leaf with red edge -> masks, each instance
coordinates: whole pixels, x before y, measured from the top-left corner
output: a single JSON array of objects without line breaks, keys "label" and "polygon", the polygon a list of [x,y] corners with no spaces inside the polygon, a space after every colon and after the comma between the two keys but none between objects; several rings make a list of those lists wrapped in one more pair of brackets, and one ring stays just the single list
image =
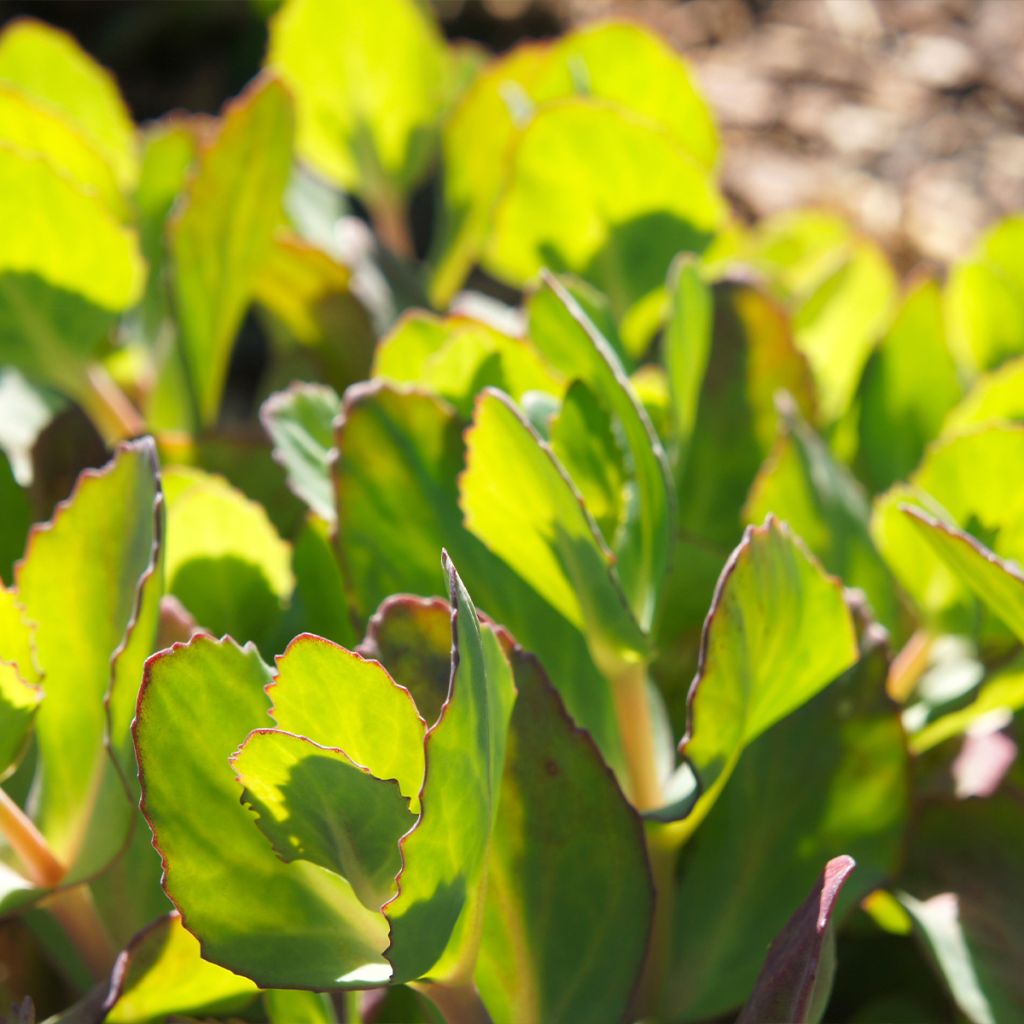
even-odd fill
[{"label": "leaf with red edge", "polygon": [[738,1019],[737,1024],[801,1024],[820,1021],[830,990],[835,967],[834,932],[831,925],[837,897],[856,864],[850,856],[842,855],[830,860],[806,900],[795,912],[769,949],[761,974],[753,991]]}]

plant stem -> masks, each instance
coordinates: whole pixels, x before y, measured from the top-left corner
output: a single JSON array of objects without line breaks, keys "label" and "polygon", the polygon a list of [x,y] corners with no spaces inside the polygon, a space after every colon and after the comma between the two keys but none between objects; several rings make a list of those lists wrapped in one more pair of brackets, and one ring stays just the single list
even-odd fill
[{"label": "plant stem", "polygon": [[384,194],[368,201],[368,207],[374,230],[380,242],[395,255],[403,259],[410,260],[415,259],[415,249],[404,204],[401,199]]},{"label": "plant stem", "polygon": [[[94,906],[90,892],[83,884],[55,893],[42,904],[58,921],[81,957],[83,962],[96,979],[108,976],[116,957],[116,952]],[[26,878],[37,887],[47,889],[57,886],[66,875],[66,868],[53,852],[44,837],[25,813],[4,790],[0,788],[0,830],[19,859]]]},{"label": "plant stem", "polygon": [[83,379],[75,389],[74,397],[93,421],[106,443],[112,445],[124,439],[138,436],[145,432],[145,424],[139,413],[102,366],[93,363],[87,369]]},{"label": "plant stem", "polygon": [[25,813],[4,790],[0,789],[0,832],[4,835],[20,861],[26,878],[36,886],[42,888],[50,888],[59,884],[66,872],[65,866],[56,858],[45,839]]},{"label": "plant stem", "polygon": [[80,884],[57,892],[41,904],[59,923],[94,979],[103,980],[109,976],[117,957],[117,951],[96,909],[91,892],[86,885]]},{"label": "plant stem", "polygon": [[617,717],[625,751],[632,803],[641,812],[657,808],[662,803],[662,786],[658,774],[654,747],[653,732],[647,688],[646,667],[643,662],[625,663],[612,679],[612,688]]},{"label": "plant stem", "polygon": [[930,634],[924,630],[918,630],[909,639],[891,663],[886,683],[886,690],[889,697],[900,704],[905,703],[918,680],[927,668],[933,644]]},{"label": "plant stem", "polygon": [[412,982],[409,986],[433,1002],[448,1024],[491,1024],[491,1019],[473,984],[458,985],[436,982]]}]

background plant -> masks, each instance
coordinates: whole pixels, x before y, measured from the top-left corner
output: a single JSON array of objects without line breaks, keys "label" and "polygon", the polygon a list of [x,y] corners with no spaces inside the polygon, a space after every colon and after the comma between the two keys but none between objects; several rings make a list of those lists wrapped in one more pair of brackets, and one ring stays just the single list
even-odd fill
[{"label": "background plant", "polygon": [[[610,22],[491,60],[444,43],[430,18],[410,2],[331,6],[297,0],[274,15],[265,72],[215,119],[180,114],[137,129],[109,77],[65,36],[35,21],[13,22],[0,37],[0,169],[7,243],[0,254],[0,351],[4,364],[0,622],[1,907],[28,953],[11,991],[46,998],[30,976],[45,955],[80,997],[68,1017],[130,1021],[241,1013],[251,1019],[483,1020],[745,1019],[1014,1018],[1023,998],[1012,966],[1022,938],[1013,899],[1021,828],[1015,713],[1024,701],[1023,491],[1021,221],[996,224],[946,278],[901,286],[882,251],[818,211],[741,225],[717,189],[718,134],[683,62],[643,29]],[[227,388],[232,349],[250,311],[270,338],[270,365],[254,390]],[[412,192],[434,176],[439,196],[437,228],[419,262],[406,217]],[[50,424],[29,447],[23,429],[33,417]]]}]

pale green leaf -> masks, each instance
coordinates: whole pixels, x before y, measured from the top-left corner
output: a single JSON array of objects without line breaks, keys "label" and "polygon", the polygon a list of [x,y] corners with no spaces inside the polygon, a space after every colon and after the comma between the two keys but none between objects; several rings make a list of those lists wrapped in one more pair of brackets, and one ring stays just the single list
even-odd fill
[{"label": "pale green leaf", "polygon": [[405,198],[427,170],[436,144],[437,124],[452,87],[445,44],[436,26],[424,8],[414,0],[375,0],[374,4],[323,3],[318,0],[290,0],[272,21],[267,66],[282,78],[296,98],[298,151],[316,170],[338,184],[373,203]]},{"label": "pale green leaf", "polygon": [[270,252],[273,233],[281,217],[281,201],[291,168],[293,117],[290,96],[279,82],[262,78],[227,107],[215,139],[200,155],[198,166],[169,225],[181,345],[189,375],[199,423],[207,425],[216,420],[233,342],[252,296],[257,277]]},{"label": "pale green leaf", "polygon": [[482,261],[487,270],[513,286],[532,281],[542,268],[578,274],[607,293],[628,351],[635,355],[643,351],[664,314],[664,283],[671,261],[679,251],[703,252],[725,217],[725,206],[709,174],[667,136],[640,118],[594,100],[568,99],[542,108],[527,126],[515,149],[506,186],[494,215],[494,224]]},{"label": "pale green leaf", "polygon": [[646,649],[646,639],[629,610],[614,573],[611,553],[598,535],[595,524],[551,452],[501,392],[487,391],[478,401],[474,422],[468,433],[466,468],[460,479],[460,499],[468,528],[587,636],[596,662],[605,671],[612,675],[623,661],[639,661]]},{"label": "pale green leaf", "polygon": [[749,527],[722,573],[703,631],[698,672],[690,690],[688,727],[679,747],[702,781],[703,794],[684,824],[691,833],[707,814],[739,762],[744,748],[769,728],[811,699],[857,659],[857,640],[853,621],[838,581],[826,575],[784,523],[769,519],[762,527]]},{"label": "pale green leaf", "polygon": [[348,879],[361,902],[369,909],[379,909],[395,892],[395,881],[402,867],[398,840],[417,822],[395,780],[381,780],[356,763],[341,749],[320,746],[307,738],[279,730],[256,729],[231,759],[238,781],[243,787],[242,802],[256,815],[256,824],[285,863],[303,859]]},{"label": "pale green leaf", "polygon": [[254,999],[258,990],[252,982],[202,959],[199,942],[183,925],[179,914],[175,912],[159,919],[137,935],[119,956],[104,1006],[107,1012],[103,1020],[109,1024],[143,1024],[165,1020],[170,1015],[228,1014],[238,1012]]},{"label": "pale green leaf", "polygon": [[126,189],[133,184],[137,171],[137,154],[132,119],[112,75],[92,59],[69,34],[34,19],[22,19],[11,22],[0,37],[0,83],[8,84],[36,102],[49,108],[80,131],[111,167],[120,186]]},{"label": "pale green leaf", "polygon": [[341,410],[341,400],[331,388],[321,385],[297,382],[290,387],[269,397],[261,406],[260,419],[273,444],[275,458],[285,470],[291,490],[326,522],[333,525],[336,521],[335,499],[330,472],[330,461],[333,448],[333,420]]},{"label": "pale green leaf", "polygon": [[204,958],[253,979],[263,987],[310,987],[319,989],[385,982],[391,972],[381,955],[388,942],[384,917],[363,907],[347,881],[309,862],[282,863],[241,802],[229,758],[251,729],[267,723],[268,702],[264,690],[272,676],[253,648],[201,636],[150,659],[143,682],[134,732],[139,758],[144,811],[165,864],[164,888],[202,943]]}]

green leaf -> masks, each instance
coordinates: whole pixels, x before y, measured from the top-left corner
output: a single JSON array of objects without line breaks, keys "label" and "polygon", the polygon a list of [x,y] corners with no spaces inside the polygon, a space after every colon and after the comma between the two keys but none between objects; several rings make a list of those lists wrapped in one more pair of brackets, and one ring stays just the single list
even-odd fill
[{"label": "green leaf", "polygon": [[1024,840],[1024,819],[1013,795],[1008,793],[983,800],[933,801],[924,805],[912,833],[907,863],[900,879],[901,901],[912,917],[920,937],[964,1016],[975,1024],[990,1024],[1017,1019],[1024,1010],[1024,988],[1018,966],[1024,953],[1024,921],[1018,853]]},{"label": "green leaf", "polygon": [[[8,83],[0,81],[0,138],[5,145],[24,154],[39,157],[74,181],[83,191],[95,193],[116,214],[125,215],[126,208],[113,172],[104,157],[74,125],[60,116],[52,107],[31,97]],[[0,61],[3,45],[0,41]]]},{"label": "green leaf", "polygon": [[736,1024],[758,1024],[765,1021],[816,1022],[822,1018],[831,989],[835,968],[835,935],[832,918],[838,896],[855,863],[849,856],[842,855],[829,860],[807,899],[794,913],[780,934],[773,940],[754,991],[741,1012]]},{"label": "green leaf", "polygon": [[364,623],[388,596],[399,593],[440,596],[435,562],[442,547],[448,550],[483,611],[512,630],[520,642],[539,655],[576,721],[591,732],[609,763],[619,771],[624,761],[611,690],[591,658],[585,637],[569,619],[565,608],[557,608],[528,585],[518,566],[511,567],[464,528],[456,481],[464,466],[463,422],[440,400],[418,391],[399,392],[380,381],[348,390],[335,435],[339,454],[335,469],[339,508],[338,547],[349,583],[354,615]]},{"label": "green leaf", "polygon": [[629,111],[656,126],[702,166],[711,169],[717,159],[718,143],[714,122],[686,64],[656,36],[635,23],[607,22],[583,27],[548,45],[525,43],[487,67],[467,91],[443,129],[444,212],[435,249],[431,297],[437,305],[446,306],[480,254],[507,175],[508,160],[518,136],[538,107],[582,93]]},{"label": "green leaf", "polygon": [[426,599],[397,594],[386,600],[370,620],[366,636],[359,650],[366,657],[378,660],[388,668],[389,673],[409,691],[422,718],[431,726],[437,721],[448,692],[451,669],[451,611],[448,603],[438,598]]},{"label": "green leaf", "polygon": [[263,987],[310,987],[320,989],[385,982],[391,972],[380,955],[387,944],[387,926],[381,914],[364,909],[347,881],[307,862],[283,863],[254,824],[250,813],[241,805],[229,758],[249,731],[265,723],[268,704],[264,689],[272,677],[253,647],[239,648],[233,641],[197,636],[186,646],[179,645],[148,660],[134,730],[143,794],[142,806],[165,864],[164,888],[202,943],[204,958],[254,980]]},{"label": "green leaf", "polygon": [[669,275],[669,309],[664,342],[664,361],[670,390],[674,454],[677,461],[684,462],[692,441],[700,403],[701,390],[711,355],[714,317],[714,300],[712,290],[703,280],[693,258],[682,257],[674,263]]},{"label": "green leaf", "polygon": [[627,489],[627,472],[623,454],[614,435],[610,417],[591,389],[579,379],[569,387],[558,411],[550,424],[550,443],[554,455],[564,467],[604,538],[613,546],[626,516]]},{"label": "green leaf", "polygon": [[867,483],[873,491],[881,490],[906,477],[918,463],[927,444],[938,434],[944,418],[960,397],[961,390],[956,367],[946,341],[939,290],[935,282],[925,281],[907,293],[889,330],[867,364],[860,392],[858,460]]},{"label": "green leaf", "polygon": [[22,19],[11,22],[0,37],[0,83],[7,83],[33,101],[51,109],[79,131],[111,167],[121,188],[126,188],[133,184],[137,171],[137,159],[133,121],[111,74],[92,59],[69,34],[35,19]]},{"label": "green leaf", "polygon": [[449,402],[464,416],[470,417],[476,396],[484,387],[493,386],[505,391],[518,401],[526,392],[539,391],[558,396],[565,388],[559,374],[545,363],[528,341],[508,336],[483,323],[464,317],[450,317],[443,320],[426,313],[413,312],[405,315],[376,349],[372,377],[421,386]]},{"label": "green leaf", "polygon": [[169,510],[166,572],[169,592],[178,597],[200,625],[216,634],[230,634],[240,640],[265,641],[283,613],[283,606],[294,585],[289,547],[278,535],[261,506],[246,497],[221,478],[193,469],[174,469],[165,474]]},{"label": "green leaf", "polygon": [[331,536],[331,527],[319,517],[310,516],[301,528],[294,541],[292,562],[296,583],[291,606],[286,614],[283,627],[289,637],[301,632],[309,632],[348,647],[354,646],[358,639],[350,616],[345,586]]},{"label": "green leaf", "polygon": [[827,576],[785,525],[770,518],[764,526],[748,528],[721,575],[702,635],[700,664],[689,695],[688,727],[679,747],[701,779],[703,794],[685,823],[689,833],[705,818],[736,766],[744,749],[768,728],[793,712],[852,664],[858,655],[854,624],[838,581]]},{"label": "green leaf", "polygon": [[[656,127],[610,105],[584,99],[568,99],[542,108],[527,126],[514,151],[506,187],[495,210],[493,227],[483,256],[484,269],[516,287],[533,280],[542,267],[577,274],[607,293],[628,350],[635,356],[644,350],[663,316],[665,278],[671,261],[679,251],[703,252],[725,217],[725,206],[709,174]],[[602,167],[601,175],[592,174],[593,167]]]},{"label": "green leaf", "polygon": [[841,913],[888,879],[899,857],[908,814],[908,760],[898,711],[884,696],[888,656],[883,646],[874,646],[853,669],[760,736],[744,752],[721,796],[682,853],[673,922],[674,952],[664,1006],[686,1021],[720,1016],[740,1004],[753,987],[768,946],[821,871],[821,864],[847,850],[859,865],[839,908]]},{"label": "green leaf", "polygon": [[232,343],[253,295],[256,279],[270,252],[273,233],[281,217],[281,201],[291,168],[293,116],[289,95],[280,83],[262,78],[226,108],[217,136],[204,152],[169,227],[181,345],[189,375],[199,424],[210,425],[218,414]]},{"label": "green leaf", "polygon": [[[370,313],[353,291],[353,280],[359,271],[350,269],[327,251],[288,231],[278,229],[255,284],[255,300],[270,316],[265,321],[282,356],[275,370],[283,381],[312,374],[338,391],[368,376],[376,338]],[[327,220],[329,231],[334,221]]]},{"label": "green leaf", "polygon": [[327,994],[296,990],[285,990],[277,989],[263,992],[263,1001],[270,1024],[337,1024],[337,1019],[331,999]]},{"label": "green leaf", "polygon": [[277,673],[268,693],[274,704],[270,713],[279,729],[305,737],[321,746],[341,749],[350,760],[367,769],[379,779],[394,779],[415,814],[419,812],[419,796],[424,774],[423,742],[425,725],[408,693],[389,676],[380,665],[313,635],[298,636],[277,660]]},{"label": "green leaf", "polygon": [[998,369],[977,378],[971,389],[959,404],[952,409],[942,424],[941,437],[968,432],[975,428],[1001,422],[1018,422],[1024,420],[1024,357],[1008,361]]},{"label": "green leaf", "polygon": [[948,279],[945,296],[951,339],[962,365],[973,371],[992,369],[1008,358],[1024,353],[1024,276],[1020,272],[1021,257],[1024,252],[1024,217],[1014,216],[997,223],[979,241],[973,253],[953,268]]},{"label": "green leaf", "polygon": [[641,823],[588,735],[575,726],[537,661],[517,648],[511,656],[519,695],[512,717],[506,768],[489,862],[482,945],[474,977],[489,1013],[495,1020],[520,1022],[567,1021],[605,1021],[623,1018],[645,955],[653,908],[653,892]]},{"label": "green leaf", "polygon": [[846,585],[864,589],[876,618],[891,629],[899,620],[900,611],[889,571],[875,548],[869,532],[870,506],[858,480],[841,464],[836,461],[826,445],[800,417],[788,396],[779,404],[783,430],[775,449],[756,477],[743,512],[748,523],[757,523],[772,513],[788,523],[828,571],[841,578]]},{"label": "green leaf", "polygon": [[850,407],[866,362],[888,322],[896,299],[896,282],[893,270],[881,250],[867,242],[857,241],[851,245],[847,260],[796,307],[794,321],[795,340],[798,347],[808,358],[818,390],[822,418],[825,423],[836,422]]},{"label": "green leaf", "polygon": [[662,446],[646,413],[637,398],[613,349],[569,292],[554,277],[546,276],[543,285],[529,300],[530,333],[538,349],[547,360],[569,378],[577,378],[587,384],[612,415],[624,437],[632,468],[631,494],[622,536],[615,547],[619,577],[636,619],[644,629],[649,628],[654,612],[657,592],[671,552],[673,508],[671,498],[669,472]]},{"label": "green leaf", "polygon": [[256,823],[284,863],[303,859],[348,879],[361,902],[369,909],[378,909],[394,894],[396,878],[402,866],[398,840],[417,822],[395,780],[384,781],[355,763],[343,750],[320,746],[307,738],[278,730],[255,729],[231,760],[239,782],[244,788],[241,801],[256,815]]},{"label": "green leaf", "polygon": [[282,78],[296,98],[298,152],[319,173],[373,204],[407,196],[429,167],[436,143],[437,124],[452,86],[444,41],[432,20],[414,0],[382,0],[371,9],[358,4],[327,8],[313,0],[290,0],[272,21],[267,66]]},{"label": "green leaf", "polygon": [[[35,624],[34,645],[45,680],[46,699],[38,708],[35,731],[41,769],[35,786],[35,819],[55,854],[72,869],[72,877],[104,866],[124,839],[109,822],[90,821],[103,790],[100,782],[112,766],[103,742],[109,737],[104,700],[112,684],[111,657],[120,649],[136,615],[142,585],[151,575],[158,556],[162,530],[162,510],[154,447],[149,440],[120,445],[112,462],[100,470],[83,473],[70,498],[58,507],[51,522],[32,529],[24,559],[16,565],[15,584],[26,619]],[[89,850],[89,824],[108,834],[100,837],[99,849]],[[124,735],[109,736],[111,746],[120,747]]]},{"label": "green leaf", "polygon": [[183,926],[179,913],[173,912],[154,922],[134,937],[118,958],[104,1006],[107,1024],[142,1024],[165,1020],[168,1015],[232,1014],[242,1010],[253,1001],[258,990],[252,982],[202,959],[199,941]]},{"label": "green leaf", "polygon": [[[0,146],[0,220],[5,226],[5,243],[0,252],[0,351],[3,360],[42,380],[55,383],[76,397],[83,386],[80,379],[83,363],[91,357],[117,314],[137,300],[143,285],[144,269],[134,232],[123,226],[99,198],[82,190],[43,159]],[[61,244],[63,238],[78,238],[79,245]],[[53,236],[57,224],[61,238]]]},{"label": "green leaf", "polygon": [[275,393],[262,404],[260,411],[260,419],[274,446],[274,457],[285,470],[290,488],[314,512],[332,526],[336,523],[335,499],[330,471],[330,460],[333,449],[333,422],[341,408],[341,400],[331,388],[321,385],[296,382],[284,391]]},{"label": "green leaf", "polygon": [[929,515],[920,509],[906,505],[902,510],[913,524],[919,536],[924,537],[933,550],[961,581],[1000,619],[1011,629],[1020,642],[1024,644],[1024,572],[1014,563],[1001,559],[972,536]]},{"label": "green leaf", "polygon": [[[695,374],[694,388],[696,403],[688,444],[674,453],[679,542],[664,585],[657,628],[661,680],[676,680],[676,687],[693,675],[700,625],[710,602],[723,563],[742,535],[742,509],[755,476],[776,441],[779,419],[773,398],[780,389],[792,394],[805,417],[814,421],[814,386],[805,358],[795,347],[785,312],[763,292],[745,283],[722,281],[713,287],[713,332],[705,368]],[[682,353],[683,360],[699,363],[701,348]]]},{"label": "green leaf", "polygon": [[4,777],[18,758],[28,737],[35,714],[43,697],[42,689],[23,680],[14,664],[0,660],[0,778]]},{"label": "green leaf", "polygon": [[505,396],[495,391],[485,391],[477,404],[474,423],[467,433],[466,469],[460,479],[461,501],[467,527],[587,636],[596,664],[611,675],[624,662],[641,660],[646,650],[646,638],[627,607],[612,566],[612,557],[562,467]]},{"label": "green leaf", "polygon": [[901,509],[908,503],[977,536],[1000,557],[1024,561],[1024,497],[1013,474],[1005,470],[1024,459],[1024,426],[993,426],[961,436],[953,436],[934,444],[906,485],[898,485],[876,499],[870,526],[875,542],[900,585],[913,600],[933,630],[979,636],[983,644],[1005,644],[1006,635],[985,616],[970,590],[936,554],[926,538]]},{"label": "green leaf", "polygon": [[26,493],[17,483],[6,455],[0,450],[0,580],[10,580],[14,561],[21,555],[31,521],[31,514]]},{"label": "green leaf", "polygon": [[[403,868],[398,878],[399,892],[384,908],[390,925],[391,942],[386,954],[394,969],[394,981],[407,981],[424,975],[437,963],[466,904],[480,897],[473,891],[479,885],[498,808],[509,724],[516,693],[512,672],[494,628],[479,621],[475,608],[447,554],[443,561],[449,581],[453,639],[451,685],[439,719],[428,731],[425,744],[427,768],[421,796],[422,814],[415,828],[401,841]],[[466,956],[475,956],[474,942],[480,939],[471,934],[459,936]]]}]

